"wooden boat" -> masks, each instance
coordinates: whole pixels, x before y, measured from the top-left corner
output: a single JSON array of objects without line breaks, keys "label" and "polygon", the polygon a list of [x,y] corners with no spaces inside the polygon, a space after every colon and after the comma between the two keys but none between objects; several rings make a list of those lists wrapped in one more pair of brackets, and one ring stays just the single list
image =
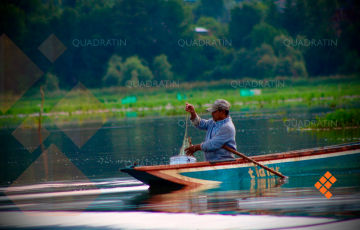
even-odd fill
[{"label": "wooden boat", "polygon": [[[185,186],[212,185],[246,179],[275,177],[275,175],[243,159],[239,158],[233,161],[213,162],[202,162],[174,165],[143,166],[139,167],[133,166],[120,169],[121,172],[124,172],[152,187],[157,186],[167,186],[178,185]],[[310,174],[324,174],[328,171],[333,174],[348,172],[360,172],[360,142],[301,150],[280,153],[254,156],[251,158],[289,177],[297,175]]]}]

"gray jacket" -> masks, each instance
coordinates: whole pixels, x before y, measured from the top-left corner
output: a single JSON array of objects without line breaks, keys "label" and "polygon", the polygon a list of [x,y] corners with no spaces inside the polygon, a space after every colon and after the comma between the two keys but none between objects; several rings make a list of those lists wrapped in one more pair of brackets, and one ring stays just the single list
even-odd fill
[{"label": "gray jacket", "polygon": [[193,125],[198,129],[207,130],[205,141],[201,143],[201,147],[205,154],[206,161],[227,160],[235,159],[234,154],[222,148],[221,148],[224,144],[232,149],[236,150],[235,134],[236,132],[235,127],[230,116],[223,120],[215,122],[213,119],[206,120],[200,118],[197,114],[197,117],[192,120],[190,119]]}]

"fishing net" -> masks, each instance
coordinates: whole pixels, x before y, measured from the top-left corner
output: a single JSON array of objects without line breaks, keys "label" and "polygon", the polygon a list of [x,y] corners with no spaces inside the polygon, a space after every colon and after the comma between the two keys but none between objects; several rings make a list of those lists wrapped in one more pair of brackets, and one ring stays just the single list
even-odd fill
[{"label": "fishing net", "polygon": [[189,147],[191,146],[191,138],[187,136],[187,132],[189,119],[189,116],[186,116],[185,129],[185,133],[182,146],[180,150],[179,156],[180,155],[186,155],[185,151],[184,150]]}]

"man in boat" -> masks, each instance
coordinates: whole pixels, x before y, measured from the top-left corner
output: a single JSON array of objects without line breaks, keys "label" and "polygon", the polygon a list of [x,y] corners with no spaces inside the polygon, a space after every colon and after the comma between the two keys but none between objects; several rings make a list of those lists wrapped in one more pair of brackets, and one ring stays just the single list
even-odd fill
[{"label": "man in boat", "polygon": [[204,151],[206,161],[229,160],[235,159],[234,154],[222,148],[223,145],[225,145],[235,150],[236,150],[235,133],[235,127],[229,114],[230,108],[230,103],[222,99],[217,99],[213,104],[207,111],[211,112],[212,118],[208,120],[202,119],[198,116],[193,105],[186,103],[186,107],[185,110],[191,114],[190,120],[195,127],[202,130],[207,130],[205,141],[200,144],[193,145],[185,149],[187,155],[193,155],[196,151],[200,150]]}]

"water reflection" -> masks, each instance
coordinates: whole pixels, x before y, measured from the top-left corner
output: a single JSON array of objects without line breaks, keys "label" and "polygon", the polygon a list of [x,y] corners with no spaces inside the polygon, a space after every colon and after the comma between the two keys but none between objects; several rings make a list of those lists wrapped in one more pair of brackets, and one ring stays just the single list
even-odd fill
[{"label": "water reflection", "polygon": [[[286,180],[276,179],[258,179],[244,180],[234,183],[225,183],[218,185],[192,187],[190,186],[175,190],[150,188],[138,181],[131,179],[118,179],[96,180],[91,183],[80,181],[63,181],[52,184],[48,182],[39,183],[35,185],[18,186],[8,190],[7,196],[0,196],[0,211],[14,211],[18,210],[27,211],[27,215],[33,215],[35,211],[45,211],[49,213],[60,211],[69,211],[78,215],[83,211],[131,211],[148,211],[176,213],[195,213],[202,214],[206,213],[237,214],[257,214],[280,215],[307,216],[346,218],[357,218],[360,213],[360,174],[336,174],[337,182],[329,189],[333,195],[329,200],[313,186],[320,177],[316,175],[312,176],[307,175],[287,178]],[[92,189],[88,187],[96,185],[97,189]],[[7,188],[2,187],[0,191],[4,192]]]},{"label": "water reflection", "polygon": [[340,218],[353,218],[359,215],[360,211],[360,196],[358,192],[360,189],[359,182],[354,182],[359,179],[359,175],[354,174],[352,178],[348,178],[348,175],[337,175],[342,181],[340,186],[334,186],[331,190],[334,196],[328,199],[315,188],[312,184],[318,176],[314,176],[292,177],[285,180],[278,179],[258,179],[244,180],[237,183],[224,183],[220,185],[192,187],[190,186],[178,190],[172,191],[160,190],[150,191],[146,194],[141,194],[132,200],[139,205],[137,210],[146,211],[153,211],[179,213],[191,212],[192,213],[211,213],[234,214],[254,214],[324,216]]},{"label": "water reflection", "polygon": [[140,208],[140,210],[147,210],[167,212],[186,212],[203,213],[214,212],[218,213],[225,212],[230,212],[238,210],[238,205],[236,201],[237,195],[242,194],[245,190],[249,197],[256,197],[261,196],[261,190],[268,188],[275,188],[283,185],[286,180],[271,178],[267,179],[254,179],[241,181],[238,183],[224,183],[220,185],[215,185],[187,186],[181,189],[173,191],[165,190],[150,190],[150,197],[146,199],[145,203],[148,203]]}]

